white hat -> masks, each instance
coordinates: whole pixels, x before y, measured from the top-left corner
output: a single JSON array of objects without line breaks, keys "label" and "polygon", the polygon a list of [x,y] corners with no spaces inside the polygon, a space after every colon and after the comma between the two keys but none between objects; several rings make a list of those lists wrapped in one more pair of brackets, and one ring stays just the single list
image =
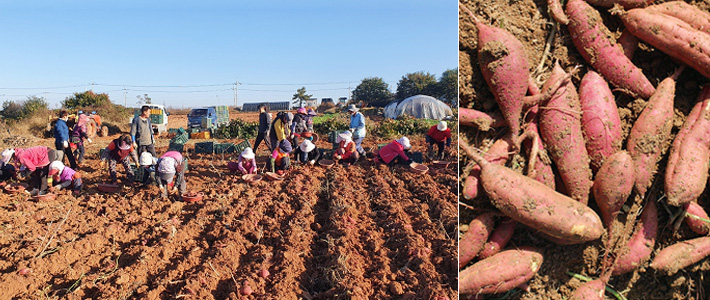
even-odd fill
[{"label": "white hat", "polygon": [[[60,161],[53,161],[50,165],[49,171],[49,175],[60,174],[62,173],[65,167],[65,165]],[[56,172],[52,172],[55,170],[56,170]]]},{"label": "white hat", "polygon": [[358,109],[354,104],[350,104],[348,107],[348,111],[350,111],[357,112],[358,110]]},{"label": "white hat", "polygon": [[349,143],[352,139],[352,134],[349,130],[338,135],[336,139],[336,143],[340,143],[342,141],[346,141],[344,142]]},{"label": "white hat", "polygon": [[249,160],[254,159],[255,155],[252,149],[253,148],[247,147],[241,152],[241,156],[245,159]]},{"label": "white hat", "polygon": [[310,140],[306,139],[299,145],[299,148],[304,152],[310,152],[314,150],[316,146],[310,141]]},{"label": "white hat", "polygon": [[447,125],[446,121],[440,121],[437,125],[437,130],[440,131],[445,131],[447,129]]},{"label": "white hat", "polygon": [[141,165],[146,166],[155,164],[155,159],[150,152],[144,151],[141,155],[139,161]]},{"label": "white hat", "polygon": [[0,161],[4,164],[10,163],[9,162],[11,158],[13,154],[14,156],[15,150],[13,149],[6,149],[0,153]]},{"label": "white hat", "polygon": [[404,149],[408,149],[412,147],[411,146],[409,139],[406,137],[401,137],[400,139],[396,139],[398,140],[396,141],[402,145]]}]

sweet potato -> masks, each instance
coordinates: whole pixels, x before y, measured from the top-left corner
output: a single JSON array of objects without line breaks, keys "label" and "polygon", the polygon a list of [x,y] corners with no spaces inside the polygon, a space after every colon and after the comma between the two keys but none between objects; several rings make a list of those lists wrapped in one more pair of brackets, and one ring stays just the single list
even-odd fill
[{"label": "sweet potato", "polygon": [[493,94],[509,130],[509,139],[515,143],[513,148],[518,149],[519,143],[518,138],[520,131],[520,119],[524,106],[530,107],[551,96],[567,78],[563,78],[554,83],[549,84],[547,88],[540,94],[532,97],[525,97],[528,88],[530,76],[527,58],[522,44],[515,36],[503,29],[490,26],[479,21],[472,12],[464,6],[460,5],[474,20],[478,31],[478,62],[483,76]]},{"label": "sweet potato", "polygon": [[501,293],[517,287],[531,279],[537,272],[540,268],[543,262],[543,255],[536,249],[528,247],[522,247],[518,249],[503,251],[493,256],[478,262],[463,270],[459,274],[459,293],[464,294],[484,294]]},{"label": "sweet potato", "polygon": [[685,22],[693,28],[706,33],[710,34],[710,14],[706,11],[704,11],[695,6],[682,1],[671,1],[655,5],[651,5],[645,9],[657,12],[677,18]]},{"label": "sweet potato", "polygon": [[[566,82],[564,90],[557,93],[543,106],[539,114],[540,134],[551,158],[555,163],[570,197],[584,204],[588,202],[589,194],[592,183],[591,179],[590,160],[586,149],[581,127],[581,111],[579,99],[576,90],[571,82]],[[566,75],[557,62],[547,82],[551,82]]]},{"label": "sweet potato", "polygon": [[481,166],[481,182],[493,205],[510,218],[523,224],[551,236],[573,242],[580,243],[597,239],[601,236],[604,230],[599,216],[589,207],[564,195],[558,193],[541,183],[503,166],[496,165],[487,161],[473,150],[465,141],[460,141],[461,148],[477,163]]},{"label": "sweet potato", "polygon": [[710,223],[706,220],[710,220],[710,218],[703,208],[697,203],[692,201],[684,204],[683,208],[687,213],[684,220],[691,230],[696,233],[702,235],[707,235],[710,231]]},{"label": "sweet potato", "polygon": [[583,284],[574,291],[569,300],[593,300],[595,299],[600,300],[604,300],[604,294],[606,286],[606,282],[603,278],[599,278],[594,280],[587,282]]},{"label": "sweet potato", "polygon": [[[495,141],[489,150],[483,156],[486,160],[495,164],[504,165],[512,154],[512,145],[507,138],[502,138]],[[468,177],[465,179],[463,191],[463,195],[464,199],[473,199],[478,196],[480,187],[480,166],[476,165],[471,170]]]},{"label": "sweet potato", "polygon": [[[530,160],[535,159],[537,160],[532,169],[533,169],[534,174],[528,173],[528,176],[546,185],[552,189],[555,189],[555,176],[552,169],[551,163],[552,163],[546,151],[540,150],[545,148],[542,139],[537,138],[537,144],[538,152],[537,157],[533,157],[532,152],[534,153],[533,140],[527,139],[523,144],[523,148],[531,153]],[[534,136],[539,136],[539,128],[538,106],[534,106],[528,110],[526,114],[524,132],[529,133]],[[529,88],[530,95],[539,94],[539,91],[535,85],[531,84]]]},{"label": "sweet potato", "polygon": [[459,268],[461,268],[477,256],[482,249],[494,227],[494,218],[495,214],[491,212],[480,215],[473,219],[469,225],[469,229],[464,234],[459,242]]},{"label": "sweet potato", "polygon": [[639,68],[636,67],[624,53],[623,49],[613,39],[610,31],[603,23],[598,11],[582,0],[569,0],[566,6],[566,12],[570,20],[568,28],[575,46],[584,59],[588,62],[612,84],[616,87],[625,91],[634,96],[639,96],[647,100],[653,93],[654,88]]},{"label": "sweet potato", "polygon": [[698,30],[692,27],[687,23],[675,17],[649,10],[643,9],[633,9],[620,16],[627,29],[635,36],[674,58],[681,61],[694,69],[704,76],[710,78],[710,38],[707,33]]},{"label": "sweet potato", "polygon": [[608,226],[610,225],[631,193],[634,185],[634,171],[633,160],[627,151],[620,151],[609,157],[597,174],[592,189],[595,200],[601,212],[602,221]]},{"label": "sweet potato", "polygon": [[501,127],[505,126],[505,122],[502,117],[499,113],[486,113],[473,109],[463,108],[459,108],[459,124],[463,126],[470,126],[476,128],[481,131],[487,131],[493,128]]},{"label": "sweet potato", "polygon": [[605,158],[610,156],[620,150],[622,145],[622,137],[621,122],[614,97],[606,81],[597,73],[593,71],[589,71],[583,78],[580,84],[579,95],[582,111],[582,130],[584,134],[586,147],[591,161],[591,165],[594,170],[598,170],[604,162]]},{"label": "sweet potato", "polygon": [[566,25],[570,22],[568,18],[565,14],[561,5],[560,0],[548,0],[548,7],[550,15],[554,20],[561,24]]},{"label": "sweet potato", "polygon": [[486,242],[478,256],[480,259],[484,259],[494,255],[500,252],[505,246],[512,236],[515,230],[516,222],[509,218],[504,218],[493,231],[490,235],[488,242]]},{"label": "sweet potato", "polygon": [[668,204],[678,206],[696,200],[704,190],[707,182],[710,159],[710,85],[701,92],[698,100],[672,144],[665,174],[665,188]]},{"label": "sweet potato", "polygon": [[620,257],[616,261],[611,275],[620,275],[632,271],[648,260],[654,248],[657,233],[658,225],[657,209],[654,201],[649,200],[646,205],[640,217],[640,221],[636,225],[635,231],[623,249],[619,253]]},{"label": "sweet potato", "polygon": [[625,29],[617,40],[617,42],[622,48],[624,52],[624,55],[631,60],[635,52],[638,48],[639,40],[627,30]]},{"label": "sweet potato", "polygon": [[673,105],[675,94],[675,80],[682,69],[680,69],[671,76],[660,83],[657,90],[648,101],[646,106],[635,122],[629,134],[627,142],[627,150],[634,160],[634,166],[636,170],[635,187],[636,191],[643,197],[651,183],[657,167],[657,163],[665,149],[665,145],[671,131],[673,116]]},{"label": "sweet potato", "polygon": [[619,4],[626,9],[634,8],[643,7],[653,2],[655,0],[586,0],[589,4],[597,6],[606,7],[611,7],[615,4]]},{"label": "sweet potato", "polygon": [[710,237],[701,237],[693,239],[679,242],[665,248],[659,252],[649,266],[653,269],[666,272],[669,276],[674,274],[678,271],[699,261],[710,255]]}]

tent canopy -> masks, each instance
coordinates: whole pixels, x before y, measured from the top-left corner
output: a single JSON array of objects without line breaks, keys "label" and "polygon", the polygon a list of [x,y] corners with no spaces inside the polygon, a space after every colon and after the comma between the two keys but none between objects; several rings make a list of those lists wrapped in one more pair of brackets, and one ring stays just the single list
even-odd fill
[{"label": "tent canopy", "polygon": [[445,103],[433,97],[424,95],[416,95],[405,99],[398,103],[394,102],[387,105],[384,109],[385,117],[394,119],[403,114],[415,117],[415,118],[440,120],[453,115],[452,109]]}]

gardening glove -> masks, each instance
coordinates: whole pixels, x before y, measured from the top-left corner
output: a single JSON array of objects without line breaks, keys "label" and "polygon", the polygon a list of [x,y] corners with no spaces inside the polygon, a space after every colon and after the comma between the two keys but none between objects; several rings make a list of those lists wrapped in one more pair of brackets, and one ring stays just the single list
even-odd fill
[{"label": "gardening glove", "polygon": [[68,148],[69,146],[69,145],[68,141],[63,141],[63,146],[64,148]]},{"label": "gardening glove", "polygon": [[274,173],[275,173],[275,159],[273,158],[270,159],[271,172]]},{"label": "gardening glove", "polygon": [[50,189],[51,193],[54,190],[58,191],[62,189],[62,185],[56,185],[51,188]]},{"label": "gardening glove", "polygon": [[93,141],[89,138],[87,138],[87,140],[89,143],[93,143]]},{"label": "gardening glove", "polygon": [[138,146],[134,141],[132,144],[133,148],[137,149],[138,147]]},{"label": "gardening glove", "polygon": [[311,160],[308,162],[312,165],[316,164],[315,163],[315,160]]}]

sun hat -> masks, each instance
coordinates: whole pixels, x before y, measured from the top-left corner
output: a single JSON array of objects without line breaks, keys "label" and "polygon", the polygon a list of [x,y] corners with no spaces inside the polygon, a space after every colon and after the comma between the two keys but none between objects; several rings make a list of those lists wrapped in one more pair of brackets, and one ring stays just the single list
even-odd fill
[{"label": "sun hat", "polygon": [[255,155],[251,147],[247,147],[241,152],[241,156],[245,159],[249,160],[254,159]]},{"label": "sun hat", "polygon": [[339,134],[336,139],[336,143],[341,143],[339,142],[345,141],[347,145],[352,139],[352,133],[348,131],[345,132],[340,134]]},{"label": "sun hat", "polygon": [[440,121],[437,125],[437,130],[440,131],[445,131],[447,128],[447,123],[444,121]]},{"label": "sun hat", "polygon": [[286,153],[290,153],[292,151],[292,147],[290,142],[288,140],[284,139],[281,143],[279,147],[282,151]]},{"label": "sun hat", "polygon": [[397,142],[402,145],[404,149],[408,149],[412,147],[411,146],[409,139],[406,137],[402,137],[399,139],[397,139]]},{"label": "sun hat", "polygon": [[309,140],[304,140],[299,146],[300,150],[304,152],[310,152],[314,150],[316,146]]},{"label": "sun hat", "polygon": [[307,112],[307,111],[305,107],[301,107],[297,109],[297,113],[302,114],[306,114]]},{"label": "sun hat", "polygon": [[60,161],[53,161],[50,165],[49,171],[48,175],[52,175],[59,174],[64,171],[65,165]]},{"label": "sun hat", "polygon": [[11,158],[15,153],[15,150],[13,149],[6,149],[0,153],[0,160],[1,160],[3,164],[8,164]]},{"label": "sun hat", "polygon": [[316,116],[317,114],[318,113],[314,110],[310,108],[308,110],[308,115],[312,116]]},{"label": "sun hat", "polygon": [[357,112],[358,112],[358,108],[353,104],[350,104],[348,107],[348,111]]}]

